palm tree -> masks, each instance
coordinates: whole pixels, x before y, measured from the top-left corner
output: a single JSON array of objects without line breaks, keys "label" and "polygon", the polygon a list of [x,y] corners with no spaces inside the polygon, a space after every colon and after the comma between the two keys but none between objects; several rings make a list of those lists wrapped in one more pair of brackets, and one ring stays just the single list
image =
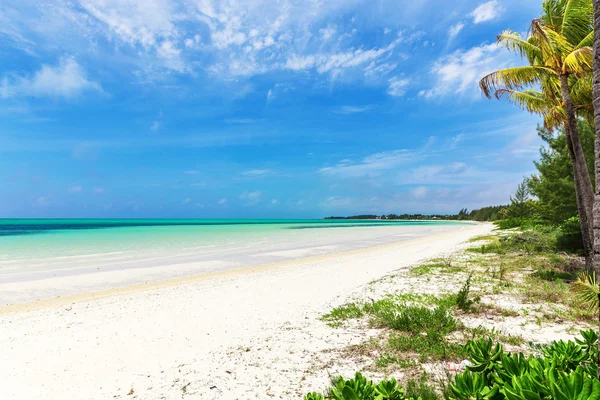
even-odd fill
[{"label": "palm tree", "polygon": [[[530,65],[500,70],[487,75],[480,80],[480,88],[487,97],[508,98],[531,112],[537,112],[545,115],[545,119],[563,120],[569,151],[573,165],[575,186],[582,225],[582,236],[587,236],[588,250],[593,242],[593,234],[591,225],[594,197],[593,189],[579,137],[577,122],[577,114],[589,116],[589,107],[584,107],[586,95],[586,76],[591,70],[593,33],[591,24],[592,18],[592,9],[589,0],[549,0],[543,3],[543,16],[532,22],[528,39],[522,39],[519,34],[507,31],[498,36],[498,44],[518,53],[529,61]],[[541,93],[527,88],[540,85]],[[577,92],[579,107],[571,95]],[[587,255],[587,263],[591,266],[591,254]],[[522,90],[521,95],[515,93]]]},{"label": "palm tree", "polygon": [[[503,89],[499,89],[493,94],[498,100],[502,99],[510,102],[531,113],[542,115],[545,128],[551,132],[561,126],[566,136],[569,129],[564,108],[560,100],[561,96],[557,93],[552,93],[551,86],[542,84],[546,89],[542,91],[531,89],[522,91]],[[593,269],[593,248],[590,234],[592,226],[588,222],[580,185],[582,179],[574,179],[577,208],[581,227],[583,248],[586,259],[586,265],[588,269]],[[591,77],[588,73],[583,79],[578,79],[573,76],[574,81],[571,86],[571,96],[574,100],[577,112],[589,121],[591,117]],[[574,156],[573,147],[571,141],[567,139],[567,146],[572,159]]]},{"label": "palm tree", "polygon": [[[595,150],[596,189],[593,210],[594,253],[595,282],[600,284],[600,131],[599,133],[600,125],[600,35],[594,37],[593,46],[593,89],[592,94],[594,113],[594,119],[596,131]],[[594,18],[594,32],[600,32],[600,0],[593,0]],[[600,366],[600,343],[599,341],[598,362]],[[598,300],[600,305],[600,291],[598,291]],[[600,367],[598,373],[598,379],[600,379]],[[598,315],[600,321],[600,308]]]}]

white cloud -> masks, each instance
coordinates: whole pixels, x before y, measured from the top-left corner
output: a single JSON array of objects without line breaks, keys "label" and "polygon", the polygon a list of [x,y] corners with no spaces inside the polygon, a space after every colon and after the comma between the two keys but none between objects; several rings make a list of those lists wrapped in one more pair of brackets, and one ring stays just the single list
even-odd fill
[{"label": "white cloud", "polygon": [[244,205],[247,206],[253,206],[257,205],[262,196],[262,192],[257,190],[253,191],[245,191],[240,195],[240,199],[244,201]]},{"label": "white cloud", "polygon": [[32,77],[18,76],[5,76],[0,85],[0,97],[30,96],[37,97],[53,97],[72,98],[86,91],[95,91],[102,92],[101,86],[96,82],[88,80],[85,70],[78,64],[74,57],[63,57],[56,66],[44,65]]},{"label": "white cloud", "polygon": [[411,191],[412,196],[416,199],[421,199],[426,198],[429,192],[429,191],[428,187],[424,186],[420,186],[415,188]]},{"label": "white cloud", "polygon": [[497,0],[492,0],[482,4],[480,4],[472,13],[468,14],[473,17],[473,22],[476,24],[494,19],[502,12]]},{"label": "white cloud", "polygon": [[457,36],[462,30],[464,28],[464,24],[462,22],[458,22],[457,24],[451,26],[448,31],[449,39],[450,40]]},{"label": "white cloud", "polygon": [[105,189],[101,187],[97,187],[93,189],[93,192],[96,194],[101,194],[105,192]]},{"label": "white cloud", "polygon": [[251,202],[254,202],[259,200],[262,194],[260,191],[245,191],[240,195],[240,199],[245,200],[247,200]]},{"label": "white cloud", "polygon": [[184,198],[182,202],[182,205],[186,205],[190,203],[191,203],[192,199],[188,197],[186,198]]},{"label": "white cloud", "polygon": [[158,42],[163,38],[168,38],[176,34],[176,28],[174,24],[174,11],[170,2],[158,0],[80,0],[80,4],[89,14],[105,24],[118,36],[123,40],[132,44],[140,44],[147,48]]},{"label": "white cloud", "polygon": [[273,173],[273,171],[269,169],[254,169],[252,170],[247,170],[243,172],[242,173],[243,176],[252,177],[263,177],[269,175]]},{"label": "white cloud", "polygon": [[286,62],[284,67],[287,69],[296,70],[301,70],[311,68],[315,65],[315,57],[312,55],[303,56],[299,56],[293,53],[290,58],[288,58]]},{"label": "white cloud", "polygon": [[219,200],[217,204],[220,205],[225,205],[227,202],[227,198],[223,198]]},{"label": "white cloud", "polygon": [[463,95],[480,96],[478,85],[480,79],[487,74],[496,70],[504,68],[511,64],[514,56],[500,48],[495,44],[475,46],[467,50],[458,50],[450,55],[444,56],[435,62],[431,72],[435,78],[431,89],[419,91],[419,95],[426,98],[438,97],[448,95]]},{"label": "white cloud", "polygon": [[280,202],[276,199],[273,199],[271,202],[272,205],[278,205],[279,203]]},{"label": "white cloud", "polygon": [[83,189],[83,187],[79,185],[74,185],[70,187],[69,187],[68,191],[71,193],[78,193],[82,191]]},{"label": "white cloud", "polygon": [[397,77],[394,77],[388,80],[389,84],[388,88],[387,93],[392,96],[398,96],[396,97],[403,96],[406,92],[406,88],[410,83],[409,79],[401,79]]},{"label": "white cloud", "polygon": [[342,106],[335,110],[334,111],[335,113],[344,114],[350,114],[361,113],[366,112],[373,109],[373,105],[365,105],[363,106]]},{"label": "white cloud", "polygon": [[371,177],[380,175],[384,171],[389,170],[409,161],[415,158],[416,152],[412,152],[407,150],[396,150],[378,153],[366,157],[359,163],[353,163],[349,160],[342,160],[335,166],[322,168],[318,171],[324,175],[346,177]]}]

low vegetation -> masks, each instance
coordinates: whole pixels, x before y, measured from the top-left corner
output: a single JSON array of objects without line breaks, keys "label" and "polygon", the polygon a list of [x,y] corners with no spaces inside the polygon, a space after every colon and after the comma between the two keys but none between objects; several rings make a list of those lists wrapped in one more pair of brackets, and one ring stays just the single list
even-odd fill
[{"label": "low vegetation", "polygon": [[442,385],[442,390],[436,390],[427,380],[425,375],[417,381],[409,380],[406,385],[406,389],[393,378],[374,383],[359,372],[352,379],[346,379],[340,376],[332,380],[332,386],[324,394],[313,392],[304,396],[304,400],[321,400],[328,399],[345,400],[424,399],[431,400],[443,398],[457,400],[490,399],[528,400],[529,399],[600,400],[600,381],[596,379],[597,370],[598,334],[592,330],[586,330],[574,341],[555,341],[546,346],[536,346],[537,354],[526,356],[522,353],[505,352],[502,344],[493,342],[489,337],[469,341],[461,348],[467,356],[466,371],[457,374]]},{"label": "low vegetation", "polygon": [[[529,326],[529,332],[548,326],[570,325],[570,331],[576,332],[594,322],[594,313],[582,305],[584,294],[591,298],[585,288],[594,287],[595,282],[586,284],[580,279],[584,266],[582,259],[576,255],[560,251],[560,234],[544,227],[533,227],[516,230],[501,230],[492,235],[474,238],[463,253],[427,261],[413,267],[405,273],[396,273],[372,284],[393,287],[393,282],[413,281],[415,289],[399,293],[385,293],[378,299],[356,300],[335,308],[320,318],[333,329],[349,325],[374,329],[380,333],[359,344],[348,346],[339,356],[357,359],[363,367],[362,373],[374,373],[378,376],[408,376],[404,388],[396,382],[399,398],[445,399],[499,399],[505,397],[516,400],[511,379],[500,382],[498,377],[490,381],[492,375],[504,373],[501,379],[508,379],[502,365],[517,362],[517,367],[527,371],[534,370],[548,379],[554,372],[546,371],[561,351],[568,352],[564,357],[580,357],[584,348],[589,349],[590,341],[597,340],[586,330],[577,343],[556,342],[549,347],[536,346],[531,335],[527,338],[501,329],[504,324]],[[343,397],[340,381],[355,385],[358,376],[348,382],[338,377],[333,385],[339,389],[311,395],[305,399],[387,399],[374,390],[369,392],[375,397]],[[556,378],[561,386],[569,379],[592,379],[593,374],[575,368],[560,370]],[[449,372],[441,378],[430,373],[432,366],[449,364],[469,367],[455,377]],[[474,369],[472,365],[480,365],[493,349],[495,365],[484,367],[485,374]],[[533,376],[519,373],[517,379],[529,382]],[[419,288],[436,288],[435,294],[423,293]],[[553,397],[544,392],[536,392],[540,399]],[[519,353],[505,353],[504,347],[515,349]],[[592,353],[580,363],[589,365]],[[391,385],[385,378],[381,382]],[[380,383],[370,383],[375,388]]]}]

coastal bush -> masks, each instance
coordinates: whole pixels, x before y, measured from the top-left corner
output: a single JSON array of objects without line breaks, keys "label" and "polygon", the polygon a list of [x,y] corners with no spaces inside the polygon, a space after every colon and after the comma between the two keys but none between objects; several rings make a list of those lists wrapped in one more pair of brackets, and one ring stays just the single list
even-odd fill
[{"label": "coastal bush", "polygon": [[431,330],[425,335],[420,334],[414,335],[400,334],[392,335],[388,340],[388,347],[394,351],[404,355],[409,355],[416,354],[421,362],[429,361],[452,360],[456,360],[465,356],[464,347],[456,343],[450,342],[441,335]]},{"label": "coastal bush", "polygon": [[[389,327],[393,329],[400,329],[401,319],[418,320],[424,320],[433,318],[429,314],[432,310],[424,310],[431,306],[438,306],[446,308],[452,307],[455,303],[455,299],[453,295],[438,296],[423,294],[418,294],[404,293],[406,294],[388,295],[377,301],[359,303],[353,302],[334,308],[328,313],[323,315],[321,319],[332,327],[339,327],[343,321],[361,318],[367,315],[369,316],[369,322],[375,325],[383,327]],[[397,315],[402,315],[402,317],[397,317]]]},{"label": "coastal bush", "polygon": [[429,383],[427,374],[422,374],[418,380],[411,379],[406,382],[405,389],[405,397],[410,398],[425,400],[438,400],[439,396],[434,387]]},{"label": "coastal bush", "polygon": [[469,274],[465,283],[461,288],[456,296],[456,304],[458,308],[462,310],[467,312],[471,310],[474,304],[478,303],[480,300],[479,296],[472,299],[469,298],[470,289],[472,274],[473,273]]},{"label": "coastal bush", "polygon": [[381,381],[376,384],[366,378],[358,371],[353,379],[345,379],[341,376],[333,379],[332,386],[328,391],[327,395],[323,395],[315,392],[310,393],[304,396],[304,400],[322,400],[326,399],[343,400],[407,400],[413,398],[405,396],[402,385],[393,378]]},{"label": "coastal bush", "polygon": [[600,383],[597,379],[597,348],[598,336],[593,330],[581,331],[581,337],[574,342],[555,341],[550,346],[538,346],[539,356],[505,353],[501,344],[494,344],[491,339],[482,339],[470,341],[464,345],[471,363],[464,372],[456,375],[453,382],[448,385],[451,392],[450,398],[457,400],[490,399],[527,400],[549,399],[566,400],[600,400]]}]

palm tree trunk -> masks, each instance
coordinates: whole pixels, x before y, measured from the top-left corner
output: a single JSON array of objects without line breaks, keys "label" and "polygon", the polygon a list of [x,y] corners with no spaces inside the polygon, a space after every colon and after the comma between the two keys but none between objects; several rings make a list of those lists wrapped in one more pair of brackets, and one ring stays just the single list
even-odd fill
[{"label": "palm tree trunk", "polygon": [[[594,267],[593,260],[593,253],[592,242],[593,236],[589,236],[592,232],[592,220],[588,220],[586,216],[586,211],[584,205],[584,201],[582,197],[582,192],[581,188],[582,184],[582,179],[581,174],[577,174],[578,171],[574,168],[574,182],[577,208],[579,217],[583,248],[584,252],[586,268],[588,271],[592,271]],[[566,142],[568,150],[572,160],[574,159],[574,155],[573,146],[571,141],[571,137],[569,133],[569,127],[566,122],[564,125],[564,131],[567,138]]]},{"label": "palm tree trunk", "polygon": [[[586,218],[587,221],[592,221],[594,201],[594,192],[579,136],[577,121],[574,105],[571,98],[568,83],[568,75],[562,73],[560,76],[561,92],[564,103],[567,116],[567,120],[568,128],[565,132],[568,141],[570,140],[572,147],[572,159],[574,171],[574,179],[580,179],[580,191]],[[588,233],[593,244],[593,226],[589,224]]]},{"label": "palm tree trunk", "polygon": [[[600,283],[600,0],[593,0],[594,14],[594,29],[593,60],[593,91],[592,96],[594,111],[594,125],[596,130],[595,143],[595,160],[596,182],[594,203],[593,210],[593,224],[594,240],[593,244],[594,254],[594,262],[596,282]],[[599,333],[600,331],[600,293],[599,291],[598,299],[599,308],[598,312],[599,324]],[[598,345],[599,350],[597,362],[600,366],[600,339]],[[598,379],[600,379],[600,367],[598,370]]]}]

